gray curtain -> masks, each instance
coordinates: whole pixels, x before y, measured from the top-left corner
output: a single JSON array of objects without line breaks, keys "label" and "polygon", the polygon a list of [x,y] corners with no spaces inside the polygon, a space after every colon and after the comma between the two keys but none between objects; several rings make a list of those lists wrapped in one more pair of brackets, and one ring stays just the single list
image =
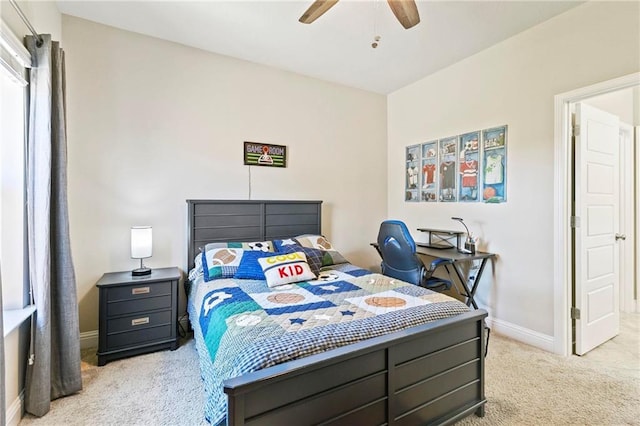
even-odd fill
[{"label": "gray curtain", "polygon": [[[5,368],[4,345],[4,338],[3,319],[1,314],[0,317],[0,425],[6,425],[6,416],[5,409],[6,405],[5,384]],[[0,307],[4,306],[3,305],[2,294],[2,283],[1,272],[0,274]],[[0,268],[1,271],[1,265]]]},{"label": "gray curtain", "polygon": [[30,99],[28,124],[27,173],[27,224],[29,263],[29,275],[36,311],[32,326],[32,338],[30,352],[33,361],[27,367],[25,398],[25,411],[40,417],[49,411],[51,400],[77,392],[82,389],[81,374],[80,343],[76,283],[70,247],[67,200],[67,185],[66,114],[64,53],[49,35],[41,35],[43,43],[38,47],[34,37],[26,36],[26,45],[32,56],[32,67],[30,71]]}]

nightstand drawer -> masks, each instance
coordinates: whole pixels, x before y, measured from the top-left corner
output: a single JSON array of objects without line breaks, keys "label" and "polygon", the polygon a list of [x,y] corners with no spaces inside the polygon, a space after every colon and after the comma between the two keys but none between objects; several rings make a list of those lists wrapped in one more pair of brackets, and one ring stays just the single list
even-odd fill
[{"label": "nightstand drawer", "polygon": [[172,337],[172,329],[171,325],[167,324],[168,325],[122,333],[113,334],[107,336],[107,345],[111,350],[126,347],[152,342],[163,339],[168,339]]},{"label": "nightstand drawer", "polygon": [[166,311],[154,312],[153,313],[143,312],[134,315],[113,319],[107,320],[107,333],[109,334],[121,332],[135,331],[155,327],[161,325],[170,325],[172,321],[171,309]]},{"label": "nightstand drawer", "polygon": [[136,285],[133,285],[110,288],[107,294],[107,301],[110,302],[122,300],[136,300],[144,298],[162,295],[171,295],[171,281],[166,281],[164,282],[144,283],[142,282]]},{"label": "nightstand drawer", "polygon": [[132,313],[137,312],[141,312],[166,308],[171,308],[172,304],[172,294],[161,296],[153,297],[137,300],[129,300],[107,303],[107,317]]},{"label": "nightstand drawer", "polygon": [[177,267],[153,269],[147,276],[133,276],[131,271],[105,273],[96,284],[99,290],[99,322],[98,365],[101,366],[112,360],[167,349],[175,350],[178,346],[178,304],[179,284],[182,274]]}]

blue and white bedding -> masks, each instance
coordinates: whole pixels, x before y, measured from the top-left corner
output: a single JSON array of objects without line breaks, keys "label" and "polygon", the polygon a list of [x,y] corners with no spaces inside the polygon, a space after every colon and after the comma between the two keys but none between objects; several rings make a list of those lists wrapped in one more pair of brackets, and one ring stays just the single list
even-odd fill
[{"label": "blue and white bedding", "polygon": [[205,282],[201,276],[191,283],[188,300],[188,310],[196,341],[206,395],[205,418],[214,425],[225,421],[227,406],[227,398],[223,391],[223,381],[230,378],[388,333],[459,314],[470,310],[466,305],[448,296],[362,269],[347,263],[324,267],[317,280],[269,288],[264,280],[219,279]]}]

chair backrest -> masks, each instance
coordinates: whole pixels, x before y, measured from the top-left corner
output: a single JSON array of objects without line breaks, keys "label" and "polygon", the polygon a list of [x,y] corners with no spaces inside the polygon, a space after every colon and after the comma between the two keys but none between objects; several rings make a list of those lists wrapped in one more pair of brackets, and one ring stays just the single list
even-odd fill
[{"label": "chair backrest", "polygon": [[382,257],[382,274],[419,285],[421,281],[423,272],[425,268],[424,264],[420,258],[416,255],[416,245],[406,226],[403,222],[396,220],[388,220],[381,223],[377,240],[378,248]]}]

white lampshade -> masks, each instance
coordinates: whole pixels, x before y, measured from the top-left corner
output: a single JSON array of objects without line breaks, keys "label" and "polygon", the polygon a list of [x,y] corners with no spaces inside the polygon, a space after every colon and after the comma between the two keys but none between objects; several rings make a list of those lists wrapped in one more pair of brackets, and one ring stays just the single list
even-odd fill
[{"label": "white lampshade", "polygon": [[148,258],[152,256],[152,226],[135,226],[131,228],[131,257],[137,259]]}]

